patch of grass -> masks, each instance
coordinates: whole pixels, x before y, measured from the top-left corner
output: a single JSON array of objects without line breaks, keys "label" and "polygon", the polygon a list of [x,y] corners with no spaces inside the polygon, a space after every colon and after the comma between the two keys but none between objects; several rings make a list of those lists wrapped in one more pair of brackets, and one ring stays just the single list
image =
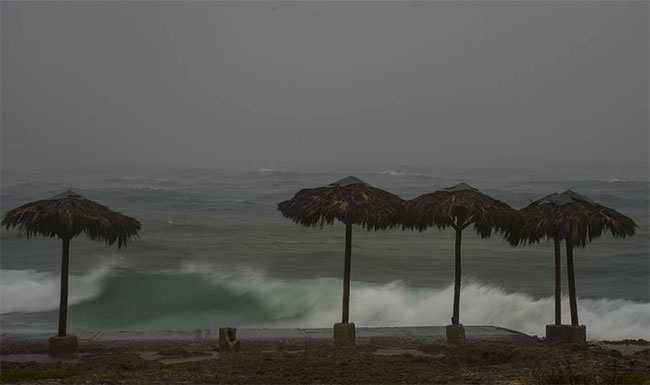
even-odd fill
[{"label": "patch of grass", "polygon": [[622,371],[614,370],[592,371],[580,371],[570,367],[564,367],[560,368],[554,368],[544,371],[537,372],[535,377],[539,385],[545,385],[557,384],[578,385],[607,384],[613,385],[634,384],[650,384],[650,374],[646,371]]},{"label": "patch of grass", "polygon": [[650,384],[650,373],[646,372],[638,371],[608,371],[599,373],[599,377],[600,375],[603,384]]},{"label": "patch of grass", "polygon": [[571,385],[593,384],[592,376],[586,375],[582,373],[577,373],[564,369],[555,369],[555,368],[543,373],[538,373],[536,377],[538,384],[543,385],[568,384]]},{"label": "patch of grass", "polygon": [[15,382],[30,381],[48,379],[64,379],[78,374],[78,372],[70,370],[54,369],[43,370],[29,369],[12,369],[8,370],[2,370],[0,373],[0,382],[4,383],[11,382]]}]

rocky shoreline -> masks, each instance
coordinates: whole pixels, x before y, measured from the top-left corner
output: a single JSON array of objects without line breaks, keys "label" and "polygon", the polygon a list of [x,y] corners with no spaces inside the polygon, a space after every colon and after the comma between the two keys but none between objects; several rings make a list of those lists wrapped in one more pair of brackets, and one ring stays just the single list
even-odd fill
[{"label": "rocky shoreline", "polygon": [[[234,352],[220,352],[217,339],[159,340],[80,341],[80,355],[70,360],[37,360],[47,356],[47,340],[3,340],[1,346],[0,374],[2,383],[90,383],[95,384],[136,383],[312,384],[399,383],[482,384],[553,384],[557,383],[584,384],[600,383],[629,384],[648,383],[650,347],[647,341],[627,341],[582,345],[552,345],[539,339],[523,335],[497,339],[470,339],[464,344],[448,345],[444,342],[426,342],[396,337],[359,338],[355,347],[342,349],[334,347],[330,339],[241,340],[241,350]],[[610,346],[635,346],[635,352],[625,355]],[[22,356],[27,359],[17,363],[15,358]]]}]

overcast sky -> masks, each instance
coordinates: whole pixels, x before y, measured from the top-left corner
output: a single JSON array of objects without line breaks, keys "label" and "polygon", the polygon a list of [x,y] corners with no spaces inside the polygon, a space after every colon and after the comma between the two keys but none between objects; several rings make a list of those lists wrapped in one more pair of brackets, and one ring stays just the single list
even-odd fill
[{"label": "overcast sky", "polygon": [[487,167],[537,167],[544,164],[636,163],[649,164],[649,40],[648,1],[492,2],[178,2],[2,2],[1,137],[3,171],[40,166],[144,164],[249,169],[268,167],[293,169],[342,164],[398,164],[420,166],[447,164]]}]

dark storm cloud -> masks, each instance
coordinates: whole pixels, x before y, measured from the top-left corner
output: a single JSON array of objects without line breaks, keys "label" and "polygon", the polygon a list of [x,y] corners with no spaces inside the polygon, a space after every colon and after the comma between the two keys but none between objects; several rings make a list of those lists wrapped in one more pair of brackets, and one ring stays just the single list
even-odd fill
[{"label": "dark storm cloud", "polygon": [[563,164],[601,162],[648,162],[648,2],[262,2],[6,2],[2,3],[2,169],[14,169],[39,165],[96,164],[156,164],[243,168],[278,167],[288,168],[377,162],[422,165],[456,164],[485,166]]}]

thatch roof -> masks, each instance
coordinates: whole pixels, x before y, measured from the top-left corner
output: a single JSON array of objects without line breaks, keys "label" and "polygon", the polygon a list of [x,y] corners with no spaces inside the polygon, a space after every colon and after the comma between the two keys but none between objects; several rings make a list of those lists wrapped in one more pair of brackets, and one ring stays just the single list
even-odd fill
[{"label": "thatch roof", "polygon": [[404,221],[404,227],[422,231],[428,227],[435,226],[439,228],[456,227],[455,218],[460,215],[465,216],[464,226],[472,224],[479,237],[485,238],[491,235],[492,230],[508,232],[520,222],[520,214],[505,203],[490,197],[482,193],[477,189],[464,183],[462,183],[445,189],[422,195],[412,200],[407,203],[407,214]]},{"label": "thatch roof", "polygon": [[78,194],[71,191],[67,191],[54,197],[25,204],[8,212],[0,224],[8,230],[17,227],[27,238],[37,235],[70,239],[82,233],[86,234],[93,240],[103,241],[111,245],[117,241],[119,247],[126,245],[127,240],[137,237],[140,226],[140,222],[135,219],[113,211],[102,205],[87,199]]},{"label": "thatch roof", "polygon": [[278,208],[284,217],[291,219],[295,222],[308,227],[324,226],[338,220],[346,224],[357,224],[369,230],[378,230],[396,226],[401,224],[405,201],[395,195],[370,185],[355,177],[348,177],[322,187],[302,189],[296,193],[292,199],[279,203]]},{"label": "thatch roof", "polygon": [[525,220],[524,225],[509,239],[512,244],[531,242],[538,242],[541,238],[552,239],[558,239],[568,241],[575,247],[585,247],[588,242],[602,235],[603,231],[609,230],[614,237],[624,237],[634,235],[637,225],[632,219],[614,210],[599,204],[586,197],[569,190],[560,194],[552,194],[532,203],[526,207],[520,210]]}]

